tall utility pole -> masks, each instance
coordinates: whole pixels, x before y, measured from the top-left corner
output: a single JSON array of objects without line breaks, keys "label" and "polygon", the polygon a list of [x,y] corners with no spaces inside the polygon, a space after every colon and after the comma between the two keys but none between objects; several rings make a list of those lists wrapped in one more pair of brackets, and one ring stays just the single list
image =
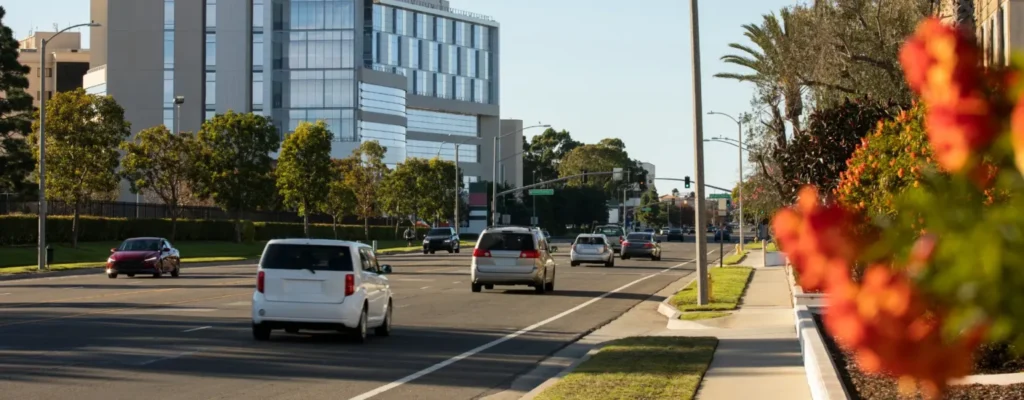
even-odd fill
[{"label": "tall utility pole", "polygon": [[454,159],[455,175],[455,188],[454,221],[456,235],[458,235],[460,230],[460,207],[461,195],[459,175],[459,143],[453,143],[455,151]]},{"label": "tall utility pole", "polygon": [[693,117],[694,125],[693,134],[695,154],[694,158],[696,175],[695,202],[696,249],[697,279],[697,304],[706,306],[709,302],[707,256],[707,235],[702,231],[705,225],[704,221],[705,217],[704,162],[703,146],[702,105],[700,57],[698,0],[690,0],[691,39],[692,57],[693,107]]}]

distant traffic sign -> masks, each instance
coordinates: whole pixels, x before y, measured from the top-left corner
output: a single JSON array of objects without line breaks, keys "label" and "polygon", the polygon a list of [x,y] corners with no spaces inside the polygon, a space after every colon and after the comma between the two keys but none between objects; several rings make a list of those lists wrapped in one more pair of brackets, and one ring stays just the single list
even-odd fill
[{"label": "distant traffic sign", "polygon": [[554,189],[530,189],[529,191],[529,195],[536,196],[549,196],[554,194]]},{"label": "distant traffic sign", "polygon": [[708,197],[711,199],[731,199],[731,194],[723,193],[719,194],[712,194]]},{"label": "distant traffic sign", "polygon": [[643,210],[641,211],[647,212],[651,211],[651,208],[649,207],[645,207],[641,209]]}]

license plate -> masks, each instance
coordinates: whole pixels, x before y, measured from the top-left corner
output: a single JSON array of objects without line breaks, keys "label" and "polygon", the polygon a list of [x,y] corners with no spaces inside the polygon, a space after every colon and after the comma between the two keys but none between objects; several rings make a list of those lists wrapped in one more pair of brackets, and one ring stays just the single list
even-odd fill
[{"label": "license plate", "polygon": [[321,281],[315,280],[286,280],[284,283],[284,289],[286,293],[313,294],[317,294],[322,293],[322,288]]}]

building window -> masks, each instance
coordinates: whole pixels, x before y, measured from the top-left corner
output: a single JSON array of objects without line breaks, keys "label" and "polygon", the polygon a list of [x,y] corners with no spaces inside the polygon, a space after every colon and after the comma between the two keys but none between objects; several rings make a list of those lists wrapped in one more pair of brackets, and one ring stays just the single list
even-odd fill
[{"label": "building window", "polygon": [[263,109],[264,95],[264,89],[263,85],[264,81],[264,72],[253,72],[252,77],[252,104],[254,110],[259,110]]},{"label": "building window", "polygon": [[449,98],[449,94],[448,85],[449,80],[448,76],[443,74],[438,73],[434,74],[435,80],[436,93],[436,97],[441,98]]},{"label": "building window", "polygon": [[433,19],[428,16],[427,14],[417,13],[415,18],[416,24],[416,37],[423,39],[431,39],[430,34],[432,32],[431,28],[430,23]]},{"label": "building window", "polygon": [[254,31],[262,31],[264,24],[264,20],[265,16],[264,9],[265,5],[264,0],[252,0],[252,26]]},{"label": "building window", "polygon": [[175,124],[174,111],[173,109],[166,109],[166,107],[163,111],[163,123],[165,127],[173,132],[176,129],[174,125]]},{"label": "building window", "polygon": [[174,0],[164,0],[164,30],[173,30],[174,28]]},{"label": "building window", "polygon": [[488,48],[487,43],[487,28],[479,25],[473,25],[473,41],[472,46],[477,49],[485,50]]},{"label": "building window", "polygon": [[457,75],[459,72],[459,47],[452,45],[448,45],[448,58],[447,62],[448,68],[446,72],[450,74]]},{"label": "building window", "polygon": [[354,129],[354,110],[344,110],[332,109],[334,110],[287,110],[288,122],[287,132],[293,132],[299,124],[304,121],[313,121],[324,120],[334,135],[335,141],[346,142],[356,141],[357,139]]},{"label": "building window", "polygon": [[482,57],[480,65],[480,71],[478,71],[480,76],[485,79],[491,79],[490,68],[490,52],[486,51],[482,52]]},{"label": "building window", "polygon": [[337,29],[353,29],[355,24],[355,10],[352,1],[291,1],[288,14],[289,20],[288,30],[314,30]]},{"label": "building window", "polygon": [[288,69],[305,69],[309,68],[324,69],[353,68],[354,31],[323,31],[321,32],[292,32],[288,34],[289,40],[287,44],[288,50]]},{"label": "building window", "polygon": [[474,137],[478,136],[478,121],[476,116],[440,112],[414,109],[407,109],[407,120],[408,130],[412,131],[428,133]]},{"label": "building window", "polygon": [[483,89],[484,85],[484,81],[477,79],[472,79],[473,87],[473,92],[472,101],[479,103],[487,103],[485,98]]},{"label": "building window", "polygon": [[262,70],[264,63],[264,33],[253,33],[252,38],[253,38],[252,47],[252,64],[255,69]]},{"label": "building window", "polygon": [[205,75],[205,105],[209,107],[210,106],[214,106],[216,103],[216,72],[206,72]]},{"label": "building window", "polygon": [[406,93],[404,90],[376,85],[360,83],[360,106],[362,110],[371,112],[401,116],[406,116]]},{"label": "building window", "polygon": [[164,68],[174,68],[174,30],[165,30],[163,34],[164,38],[163,42],[164,50],[163,54]]},{"label": "building window", "polygon": [[53,69],[51,68],[36,68],[36,74],[38,78],[41,75],[43,70],[45,70],[45,73],[46,77],[52,77],[53,75]]},{"label": "building window", "polygon": [[384,18],[385,6],[384,6],[375,3],[372,7],[372,27],[374,31],[384,31]]},{"label": "building window", "polygon": [[216,27],[216,0],[206,0],[205,26],[208,30]]},{"label": "building window", "polygon": [[174,79],[173,81],[174,74],[174,70],[163,70],[163,99],[164,97],[163,106],[165,108],[170,108],[174,106],[173,102],[174,98]]},{"label": "building window", "polygon": [[998,36],[996,50],[996,62],[1000,65],[1005,65],[1006,63],[1005,51],[1006,47],[1006,31],[1004,23],[1005,23],[1005,5],[1000,5],[996,18]]},{"label": "building window", "polygon": [[429,64],[429,71],[435,72],[439,72],[440,54],[440,44],[432,42],[429,42],[428,45],[429,50],[428,54]]},{"label": "building window", "polygon": [[420,42],[418,39],[410,38],[409,41],[409,51],[408,60],[407,64],[410,68],[419,69],[420,55]]},{"label": "building window", "polygon": [[466,93],[466,77],[456,76],[454,84],[454,98],[457,100],[467,100]]},{"label": "building window", "polygon": [[[455,146],[450,143],[445,143],[432,141],[414,140],[406,140],[406,156],[409,158],[416,158],[431,159],[436,157],[442,160],[449,161],[454,161],[455,157]],[[471,144],[458,144],[459,163],[479,163],[479,146]],[[468,177],[464,176],[464,180]]]},{"label": "building window", "polygon": [[447,28],[449,21],[442,17],[435,17],[435,40],[442,43],[447,42],[448,34]]},{"label": "building window", "polygon": [[207,33],[205,36],[205,65],[208,67],[212,67],[216,65],[216,35],[212,33]]},{"label": "building window", "polygon": [[454,25],[455,31],[455,44],[462,46],[466,46],[466,22],[456,21]]},{"label": "building window", "polygon": [[387,150],[383,162],[387,164],[396,164],[402,162],[406,159],[406,127],[399,125],[394,125],[363,121],[359,121],[359,137],[361,141],[376,140]]},{"label": "building window", "polygon": [[352,71],[293,71],[289,72],[289,82],[288,80],[290,104],[292,108],[349,107],[354,107],[354,83]]},{"label": "building window", "polygon": [[477,60],[478,56],[477,50],[471,48],[466,50],[466,75],[470,77],[477,77],[477,72],[478,64]]},{"label": "building window", "polygon": [[430,86],[432,74],[424,71],[415,71],[414,77],[415,83],[415,94],[422,96],[430,96]]},{"label": "building window", "polygon": [[408,11],[400,9],[395,9],[394,21],[395,27],[394,32],[400,35],[407,35],[407,19]]},{"label": "building window", "polygon": [[401,65],[400,58],[400,43],[399,36],[392,34],[388,34],[388,64],[397,66]]}]

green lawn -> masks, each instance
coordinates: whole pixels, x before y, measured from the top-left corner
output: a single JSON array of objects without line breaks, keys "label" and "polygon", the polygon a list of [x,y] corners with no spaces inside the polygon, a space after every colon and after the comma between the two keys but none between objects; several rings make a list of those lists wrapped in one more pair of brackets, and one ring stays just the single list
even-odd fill
[{"label": "green lawn", "polygon": [[740,263],[745,257],[748,253],[748,251],[744,250],[742,252],[733,254],[725,257],[721,262],[725,265],[735,265]]},{"label": "green lawn", "polygon": [[711,361],[718,342],[717,338],[703,337],[633,337],[614,341],[604,347],[596,354],[539,396],[537,400],[671,400],[692,399]]},{"label": "green lawn", "polygon": [[[762,246],[761,242],[752,242],[754,243],[749,243],[744,246],[744,250],[761,250]],[[770,252],[778,251],[777,245],[773,242],[769,242],[766,250]]]},{"label": "green lawn", "polygon": [[[244,243],[240,244],[231,242],[199,242],[173,242],[174,246],[180,251],[183,263],[212,262],[228,262],[260,258],[266,242]],[[54,263],[50,266],[50,270],[93,268],[102,266],[110,253],[110,249],[118,246],[120,242],[81,242],[76,250],[67,244],[50,244],[55,248]],[[37,258],[36,247],[0,247],[0,275],[30,272],[36,271]],[[378,241],[378,249],[385,249],[381,253],[401,251],[401,249],[415,250],[421,247],[403,248],[408,242],[397,240]],[[476,244],[471,242],[470,247]]]},{"label": "green lawn", "polygon": [[685,312],[694,311],[722,311],[735,310],[744,292],[753,269],[749,267],[725,267],[721,268],[711,268],[710,273],[712,293],[710,304],[703,306],[697,305],[697,298],[696,281],[674,295],[670,300],[671,304],[684,313],[680,318],[684,320]]}]

